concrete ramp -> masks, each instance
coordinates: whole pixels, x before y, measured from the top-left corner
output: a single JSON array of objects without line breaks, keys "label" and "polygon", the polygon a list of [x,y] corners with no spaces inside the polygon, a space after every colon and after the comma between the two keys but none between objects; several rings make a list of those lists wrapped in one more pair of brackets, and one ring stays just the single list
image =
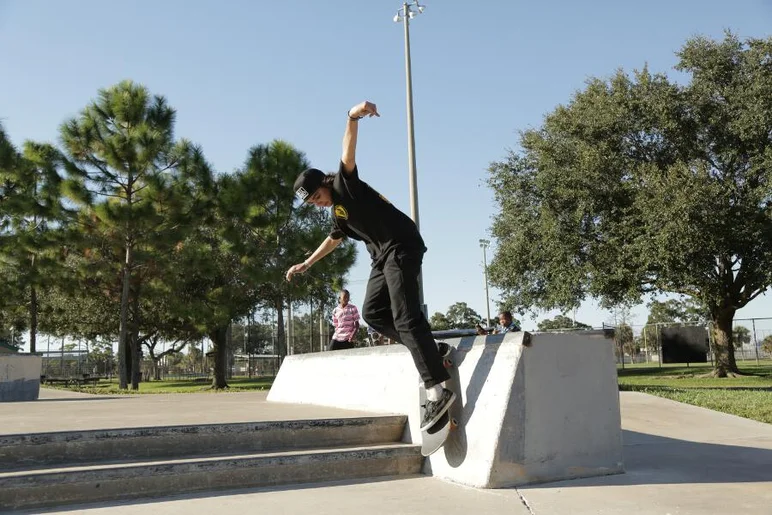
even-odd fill
[{"label": "concrete ramp", "polygon": [[[443,448],[426,460],[424,471],[437,477],[475,487],[494,488],[623,472],[620,409],[612,342],[601,330],[570,333],[518,333],[450,339],[446,341],[457,349],[451,382],[460,396],[453,411],[460,424]],[[385,413],[408,414],[409,421],[404,437],[404,441],[420,443],[418,396],[419,378],[408,350],[399,344],[286,357],[268,397],[268,401],[312,404]]]}]

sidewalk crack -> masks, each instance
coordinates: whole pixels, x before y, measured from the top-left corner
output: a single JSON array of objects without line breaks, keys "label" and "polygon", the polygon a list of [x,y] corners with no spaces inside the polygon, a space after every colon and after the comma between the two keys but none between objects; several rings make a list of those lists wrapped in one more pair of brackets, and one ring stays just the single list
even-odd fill
[{"label": "sidewalk crack", "polygon": [[521,494],[519,490],[515,488],[515,490],[522,504],[526,507],[528,511],[531,515],[535,515],[535,513],[528,503],[525,497]]}]

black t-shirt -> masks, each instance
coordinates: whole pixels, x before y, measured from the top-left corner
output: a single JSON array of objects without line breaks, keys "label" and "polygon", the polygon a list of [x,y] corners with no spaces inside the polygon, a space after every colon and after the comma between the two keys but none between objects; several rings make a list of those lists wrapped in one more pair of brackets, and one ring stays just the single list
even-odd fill
[{"label": "black t-shirt", "polygon": [[350,173],[345,173],[342,162],[338,173],[333,180],[332,199],[333,229],[330,233],[330,238],[337,239],[347,236],[365,243],[373,261],[373,266],[378,265],[391,250],[398,249],[425,252],[426,248],[423,240],[414,222],[406,215],[395,207],[384,197],[366,183],[360,180],[357,167]]}]

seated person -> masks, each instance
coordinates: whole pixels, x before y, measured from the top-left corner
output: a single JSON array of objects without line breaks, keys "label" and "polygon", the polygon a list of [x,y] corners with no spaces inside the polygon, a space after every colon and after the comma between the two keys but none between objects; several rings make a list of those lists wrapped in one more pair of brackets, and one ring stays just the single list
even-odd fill
[{"label": "seated person", "polygon": [[521,331],[521,327],[517,321],[513,319],[511,312],[506,310],[499,313],[499,324],[496,328],[495,333],[498,334],[498,333],[515,332]]}]

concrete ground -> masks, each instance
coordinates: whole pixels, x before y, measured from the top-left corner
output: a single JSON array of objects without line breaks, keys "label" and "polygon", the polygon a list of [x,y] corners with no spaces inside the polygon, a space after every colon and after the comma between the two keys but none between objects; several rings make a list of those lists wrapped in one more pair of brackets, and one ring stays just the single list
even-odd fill
[{"label": "concrete ground", "polygon": [[295,405],[266,402],[268,391],[217,393],[105,395],[93,395],[68,391],[43,388],[38,401],[21,403],[0,403],[0,435],[9,434],[176,425],[230,423],[262,421],[310,419],[340,417],[372,416],[372,413],[307,405],[300,407]]},{"label": "concrete ground", "polygon": [[[368,482],[321,483],[303,486],[207,493],[148,500],[68,507],[47,512],[128,515],[144,513],[172,514],[273,512],[323,515],[372,513],[438,515],[481,513],[497,515],[562,514],[667,514],[674,515],[728,513],[768,515],[772,513],[772,426],[639,393],[621,392],[621,400],[626,474],[497,490],[477,490],[421,476]],[[45,390],[38,402],[0,404],[0,434],[96,428],[310,418],[360,414],[352,411],[265,403],[265,393],[196,394],[98,397]]]}]

